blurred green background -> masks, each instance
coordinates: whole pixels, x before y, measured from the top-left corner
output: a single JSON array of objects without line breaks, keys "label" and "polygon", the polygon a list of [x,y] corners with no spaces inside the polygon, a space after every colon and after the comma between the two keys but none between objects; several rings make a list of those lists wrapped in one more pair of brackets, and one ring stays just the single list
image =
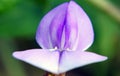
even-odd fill
[{"label": "blurred green background", "polygon": [[[40,48],[36,42],[35,39],[35,35],[37,27],[40,21],[45,14],[53,8],[60,4],[70,0],[0,0],[0,76],[43,76],[44,72],[43,70],[39,69],[21,61],[17,60],[12,57],[12,53],[15,51],[19,50],[23,50],[35,48]],[[66,76],[120,76],[120,0],[75,0],[86,12],[89,16],[93,24],[93,26],[95,34],[95,40],[93,44],[88,50],[108,57],[108,60],[106,61],[81,67],[68,72]]]}]

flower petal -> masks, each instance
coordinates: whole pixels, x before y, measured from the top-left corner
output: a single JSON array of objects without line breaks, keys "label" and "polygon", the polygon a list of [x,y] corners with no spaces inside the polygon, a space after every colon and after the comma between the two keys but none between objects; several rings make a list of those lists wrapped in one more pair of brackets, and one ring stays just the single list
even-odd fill
[{"label": "flower petal", "polygon": [[107,57],[96,54],[91,52],[87,52],[75,51],[64,51],[61,57],[61,60],[59,64],[59,71],[60,73],[65,72],[78,67],[83,67],[81,66],[87,65],[93,63],[99,62],[103,61],[107,59]]},{"label": "flower petal", "polygon": [[92,35],[94,35],[92,26],[91,22],[89,18],[83,9],[77,4],[73,1],[70,1],[69,6],[68,4],[67,18],[67,22],[65,27],[66,31],[66,36],[67,34],[69,38],[67,39],[65,40],[67,40],[67,44],[65,44],[69,46],[68,47],[72,50],[79,50],[83,51],[85,50],[92,44],[94,36]]},{"label": "flower petal", "polygon": [[60,47],[60,42],[61,44],[60,40],[61,42],[61,37],[63,28],[66,15],[66,12],[68,4],[67,2],[65,3],[64,3],[60,5],[52,10],[47,14],[44,16],[40,23],[36,33],[36,39],[39,45],[44,49],[51,49],[57,47],[55,46]]},{"label": "flower petal", "polygon": [[42,69],[50,72],[53,73],[57,74],[58,72],[58,68],[59,56],[59,52],[55,51],[53,51],[42,49],[33,49],[29,50],[16,52],[13,53],[13,56],[18,59],[28,63],[35,66],[39,68],[43,68]]}]

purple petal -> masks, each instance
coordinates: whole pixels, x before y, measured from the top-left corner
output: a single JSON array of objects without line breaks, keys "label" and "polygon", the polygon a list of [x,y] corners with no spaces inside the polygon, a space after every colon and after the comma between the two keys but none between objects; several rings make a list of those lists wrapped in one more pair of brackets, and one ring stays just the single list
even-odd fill
[{"label": "purple petal", "polygon": [[66,13],[66,9],[67,10],[68,3],[64,3],[55,8],[47,14],[45,15],[41,21],[36,34],[36,39],[38,43],[42,48],[47,49],[51,49],[56,47],[54,46],[60,47],[61,39],[61,37],[63,29],[65,19],[66,15],[65,17]]},{"label": "purple petal", "polygon": [[69,6],[68,4],[67,18],[67,22],[65,27],[66,35],[68,35],[68,38],[66,38],[67,43],[66,46],[70,48],[72,50],[76,50],[83,51],[85,50],[92,44],[94,36],[92,35],[94,35],[92,26],[91,22],[89,18],[83,9],[77,4],[73,1],[70,1]]},{"label": "purple petal", "polygon": [[59,56],[59,52],[55,51],[53,51],[42,49],[33,49],[29,50],[16,52],[13,53],[13,56],[18,59],[33,65],[39,68],[41,68],[45,70],[53,73],[58,74],[58,64]]},{"label": "purple petal", "polygon": [[75,51],[64,51],[61,57],[61,60],[59,66],[59,72],[62,72],[60,73],[68,71],[75,68],[85,66],[83,65],[88,65],[89,64],[103,61],[107,59],[107,57],[96,54],[91,52],[87,52]]}]

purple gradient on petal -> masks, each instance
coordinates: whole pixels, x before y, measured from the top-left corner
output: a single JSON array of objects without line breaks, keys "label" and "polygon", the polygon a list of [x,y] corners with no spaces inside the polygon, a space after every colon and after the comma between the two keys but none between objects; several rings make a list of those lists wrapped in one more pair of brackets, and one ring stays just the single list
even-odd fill
[{"label": "purple gradient on petal", "polygon": [[93,34],[94,36],[93,32],[92,25],[89,19],[89,18],[80,6],[77,5],[74,1],[70,1],[69,5],[68,3],[64,3],[57,7],[51,11],[44,17],[40,23],[40,24],[37,31],[36,38],[37,41],[40,46],[44,49],[51,49],[56,47],[60,49],[66,49],[68,48],[72,50],[78,50],[82,51],[85,50],[92,44],[93,40]]},{"label": "purple gradient on petal", "polygon": [[77,4],[73,1],[70,1],[69,6],[68,4],[67,19],[67,25],[68,29],[66,30],[70,30],[70,35],[74,35],[72,36],[70,36],[68,43],[69,45],[70,43],[70,47],[68,47],[72,49],[70,50],[76,50],[83,51],[87,49],[93,42],[94,36],[93,30],[91,22],[89,18],[82,8]]},{"label": "purple gradient on petal", "polygon": [[59,34],[63,33],[62,32],[62,27],[64,25],[62,25],[64,21],[65,16],[67,7],[68,5],[68,3],[64,3],[60,5],[52,10],[47,14],[45,15],[41,21],[36,33],[36,39],[38,44],[44,49],[50,49],[54,48],[56,44],[58,41],[56,43],[57,37],[56,38],[57,34],[56,36],[57,33],[54,34],[54,31],[58,31],[55,29],[58,29],[60,26],[61,29],[58,30],[60,31]]},{"label": "purple gradient on petal", "polygon": [[[65,16],[66,18],[65,14],[66,16],[66,10],[62,11],[56,14],[50,25],[49,29],[50,33],[50,37],[54,48],[56,45],[59,49],[61,45],[60,46],[61,40],[61,38],[64,26]],[[66,6],[66,8],[67,8],[67,7]]]}]

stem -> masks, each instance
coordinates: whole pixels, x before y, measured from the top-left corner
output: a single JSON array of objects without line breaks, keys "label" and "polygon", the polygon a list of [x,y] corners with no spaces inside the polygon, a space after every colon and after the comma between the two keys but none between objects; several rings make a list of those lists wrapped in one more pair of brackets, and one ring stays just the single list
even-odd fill
[{"label": "stem", "polygon": [[66,73],[58,74],[60,75],[49,73],[47,73],[43,76],[66,76]]}]

